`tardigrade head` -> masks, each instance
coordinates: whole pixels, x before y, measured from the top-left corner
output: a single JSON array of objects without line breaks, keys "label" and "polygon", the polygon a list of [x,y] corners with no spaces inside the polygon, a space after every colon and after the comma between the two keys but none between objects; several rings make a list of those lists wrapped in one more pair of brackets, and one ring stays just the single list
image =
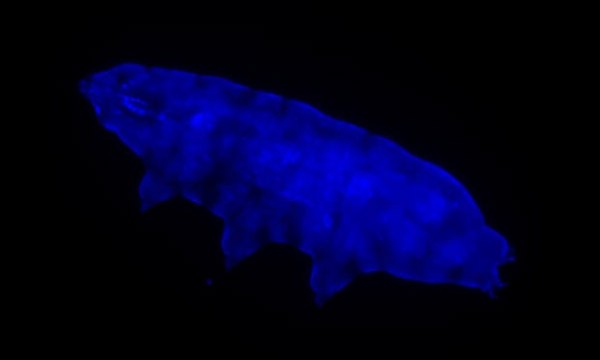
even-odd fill
[{"label": "tardigrade head", "polygon": [[137,153],[142,152],[147,148],[162,141],[180,128],[184,128],[188,122],[202,110],[202,95],[197,93],[198,77],[192,74],[171,70],[134,64],[122,64],[87,77],[80,82],[79,86],[82,93],[93,105],[100,123],[106,128],[117,133],[120,138],[124,142]]}]

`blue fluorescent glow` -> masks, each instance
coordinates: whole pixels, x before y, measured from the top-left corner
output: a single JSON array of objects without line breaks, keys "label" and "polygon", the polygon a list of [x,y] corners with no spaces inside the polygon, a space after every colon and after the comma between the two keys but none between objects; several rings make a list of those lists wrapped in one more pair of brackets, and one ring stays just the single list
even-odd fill
[{"label": "blue fluorescent glow", "polygon": [[446,283],[478,288],[490,294],[501,285],[497,267],[511,260],[509,246],[503,237],[485,225],[482,215],[467,191],[445,171],[412,155],[393,142],[353,125],[332,118],[306,104],[277,95],[259,91],[219,78],[154,67],[125,64],[91,76],[80,83],[81,91],[91,102],[102,125],[114,133],[142,159],[147,171],[139,187],[143,211],[178,195],[206,207],[224,220],[225,226],[222,242],[227,267],[231,268],[269,242],[289,244],[308,254],[314,260],[311,282],[317,304],[322,304],[361,273],[383,271],[401,278],[429,283]]}]

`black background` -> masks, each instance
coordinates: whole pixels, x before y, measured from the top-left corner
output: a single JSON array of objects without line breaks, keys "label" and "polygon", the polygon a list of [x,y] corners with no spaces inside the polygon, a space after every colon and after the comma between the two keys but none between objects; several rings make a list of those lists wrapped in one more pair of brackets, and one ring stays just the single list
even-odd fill
[{"label": "black background", "polygon": [[[298,353],[317,353],[316,349],[388,351],[397,356],[408,349],[468,349],[479,343],[494,348],[523,343],[531,326],[535,210],[531,163],[536,142],[524,110],[529,94],[530,50],[528,37],[503,22],[483,23],[462,28],[444,24],[423,23],[412,26],[302,26],[291,28],[233,24],[177,25],[155,24],[119,26],[104,22],[68,27],[52,35],[50,82],[55,116],[50,134],[53,174],[53,197],[48,206],[61,251],[60,275],[52,294],[57,301],[58,325],[69,326],[74,342],[90,348],[105,348],[142,339],[155,345],[175,339],[192,345],[199,356],[213,350],[226,355],[236,351],[283,356]],[[206,210],[179,199],[164,203],[141,216],[137,188],[143,174],[143,165],[116,137],[99,126],[91,107],[76,91],[79,78],[126,61],[219,76],[253,87],[300,99],[335,117],[348,121],[394,140],[414,154],[446,168],[470,190],[490,225],[506,237],[516,250],[517,262],[502,269],[502,276],[510,285],[493,301],[477,291],[449,286],[433,286],[404,281],[382,274],[360,277],[319,310],[314,306],[308,281],[311,268],[310,258],[291,248],[272,246],[264,249],[231,272],[225,274],[220,246],[222,222]]]}]

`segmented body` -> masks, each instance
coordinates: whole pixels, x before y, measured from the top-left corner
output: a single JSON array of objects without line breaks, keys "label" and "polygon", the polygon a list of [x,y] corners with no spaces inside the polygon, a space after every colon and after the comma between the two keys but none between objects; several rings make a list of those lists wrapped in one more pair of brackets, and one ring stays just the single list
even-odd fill
[{"label": "segmented body", "polygon": [[122,65],[92,77],[82,85],[82,90],[95,106],[101,123],[116,133],[144,162],[148,171],[140,187],[143,207],[147,208],[176,196],[182,196],[209,209],[224,220],[223,249],[229,267],[234,266],[269,242],[289,244],[310,255],[313,260],[311,284],[320,305],[362,272],[383,271],[402,278],[431,283],[451,283],[489,291],[500,285],[496,267],[509,260],[509,246],[502,237],[486,226],[481,213],[465,189],[449,174],[428,162],[414,156],[389,140],[348,123],[337,120],[301,102],[246,87],[219,78],[139,65]]}]

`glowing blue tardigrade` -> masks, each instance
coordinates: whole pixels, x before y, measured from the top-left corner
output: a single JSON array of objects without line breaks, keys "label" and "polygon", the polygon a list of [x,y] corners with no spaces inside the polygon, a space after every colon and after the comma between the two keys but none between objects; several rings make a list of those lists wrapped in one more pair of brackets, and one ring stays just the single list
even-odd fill
[{"label": "glowing blue tardigrade", "polygon": [[313,262],[311,283],[318,304],[322,304],[359,274],[380,271],[405,279],[430,283],[447,283],[482,289],[490,294],[501,285],[498,274],[498,266],[510,260],[510,249],[504,238],[488,227],[476,205],[465,189],[445,171],[410,154],[395,143],[353,125],[334,119],[303,103],[270,93],[259,91],[219,78],[154,67],[124,64],[86,78],[80,84],[81,90],[91,102],[102,125],[113,132],[142,159],[147,171],[140,185],[142,208],[147,209],[161,202],[180,196],[209,209],[224,220],[225,227],[222,242],[227,267],[231,268],[267,243],[289,244],[309,255]]}]

